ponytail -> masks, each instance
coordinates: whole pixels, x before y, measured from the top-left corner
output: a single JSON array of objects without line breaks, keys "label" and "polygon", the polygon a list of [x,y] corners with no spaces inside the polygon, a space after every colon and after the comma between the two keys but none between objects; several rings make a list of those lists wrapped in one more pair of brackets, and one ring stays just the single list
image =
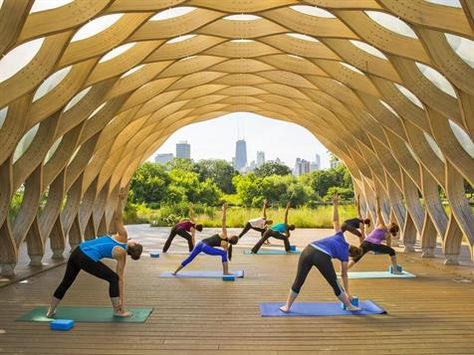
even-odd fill
[{"label": "ponytail", "polygon": [[228,248],[228,260],[231,261],[232,257],[232,244],[229,243]]}]

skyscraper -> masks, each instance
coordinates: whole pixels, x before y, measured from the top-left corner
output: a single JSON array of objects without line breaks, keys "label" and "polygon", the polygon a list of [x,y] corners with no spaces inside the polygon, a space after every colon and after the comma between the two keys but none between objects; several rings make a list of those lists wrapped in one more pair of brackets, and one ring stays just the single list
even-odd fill
[{"label": "skyscraper", "polygon": [[298,158],[296,160],[294,171],[294,175],[299,176],[310,172],[310,162],[304,159]]},{"label": "skyscraper", "polygon": [[174,157],[172,153],[166,153],[162,154],[157,154],[155,158],[155,163],[161,164],[165,164],[168,162],[172,161]]},{"label": "skyscraper", "polygon": [[247,156],[246,141],[242,139],[243,140],[238,140],[236,143],[236,158],[235,169],[239,171],[245,168],[247,164]]},{"label": "skyscraper", "polygon": [[321,170],[321,158],[319,154],[316,154],[315,157],[316,158],[315,161],[310,163],[310,172],[315,171]]},{"label": "skyscraper", "polygon": [[257,155],[256,166],[258,167],[262,166],[265,162],[265,153],[262,151],[257,151]]},{"label": "skyscraper", "polygon": [[318,154],[316,154],[315,159],[315,164],[317,168],[317,170],[320,170],[321,168],[321,156]]},{"label": "skyscraper", "polygon": [[191,157],[191,148],[190,143],[189,145],[187,141],[182,141],[176,144],[176,157],[179,158],[186,159],[190,159]]}]

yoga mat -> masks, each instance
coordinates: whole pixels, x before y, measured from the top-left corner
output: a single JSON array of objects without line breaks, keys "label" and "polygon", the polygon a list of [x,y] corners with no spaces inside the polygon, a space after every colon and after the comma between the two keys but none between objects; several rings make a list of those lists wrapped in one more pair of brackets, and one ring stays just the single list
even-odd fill
[{"label": "yoga mat", "polygon": [[[185,271],[183,272],[179,272],[176,276],[169,272],[162,273],[160,276],[162,278],[221,278],[224,276],[222,272],[218,271]],[[234,271],[233,273],[236,277],[237,278],[243,278],[244,276],[244,272],[245,271],[242,270],[238,271]]]},{"label": "yoga mat", "polygon": [[385,314],[387,313],[385,310],[370,300],[361,302],[361,306],[362,310],[357,312],[351,312],[342,309],[340,302],[303,303],[294,303],[289,313],[282,312],[279,308],[285,303],[274,303],[260,304],[261,317],[300,317],[323,316],[337,316],[360,315]]},{"label": "yoga mat", "polygon": [[252,250],[244,250],[243,253],[244,255],[277,255],[296,254],[300,254],[300,250],[286,252],[283,248],[283,250],[271,249],[260,249],[257,254],[252,254],[251,251]]},{"label": "yoga mat", "polygon": [[126,308],[126,310],[134,314],[129,318],[114,317],[112,307],[58,307],[54,319],[48,318],[45,315],[48,309],[48,307],[41,306],[36,308],[17,319],[17,321],[49,322],[55,319],[69,319],[78,322],[98,322],[102,323],[107,322],[124,322],[141,323],[145,322],[154,309],[152,308],[140,308],[136,307]]},{"label": "yoga mat", "polygon": [[367,272],[348,272],[348,278],[351,279],[373,279],[394,278],[414,278],[417,276],[403,270],[403,274],[399,275],[390,273],[387,271],[369,271]]},{"label": "yoga mat", "polygon": [[188,251],[184,251],[184,250],[182,251],[178,250],[176,251],[168,251],[165,253],[164,253],[161,251],[159,251],[161,255],[188,255],[191,253]]}]

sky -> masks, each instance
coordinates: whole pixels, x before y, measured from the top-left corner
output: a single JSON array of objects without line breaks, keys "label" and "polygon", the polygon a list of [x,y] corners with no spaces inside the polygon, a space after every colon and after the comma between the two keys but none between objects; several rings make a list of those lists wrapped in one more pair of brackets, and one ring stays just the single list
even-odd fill
[{"label": "sky", "polygon": [[256,151],[264,151],[266,160],[274,160],[278,157],[290,167],[294,166],[296,158],[301,158],[311,161],[315,161],[315,155],[320,154],[322,168],[329,167],[329,156],[325,147],[307,129],[295,124],[273,119],[247,112],[237,112],[203,122],[192,124],[177,130],[149,159],[154,162],[154,156],[159,153],[176,153],[175,144],[186,139],[191,145],[191,158],[197,161],[203,159],[223,159],[230,161],[235,155],[235,142],[240,138],[244,138],[247,143],[247,157],[248,163],[256,159]]}]

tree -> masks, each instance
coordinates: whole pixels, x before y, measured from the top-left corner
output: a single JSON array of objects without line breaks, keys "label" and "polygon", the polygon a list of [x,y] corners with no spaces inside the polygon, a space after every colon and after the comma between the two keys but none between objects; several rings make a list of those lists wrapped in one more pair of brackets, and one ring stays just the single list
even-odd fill
[{"label": "tree", "polygon": [[175,158],[169,162],[165,164],[166,170],[169,172],[174,169],[178,169],[186,171],[194,171],[195,169],[195,163],[190,159],[179,158]]},{"label": "tree", "polygon": [[257,177],[265,177],[273,175],[278,175],[283,176],[292,174],[291,173],[291,169],[287,166],[286,165],[275,162],[266,162],[261,166],[257,168],[256,168],[254,172]]},{"label": "tree", "polygon": [[301,177],[301,181],[307,185],[311,186],[313,190],[318,196],[323,197],[328,194],[328,190],[332,187],[336,187],[348,189],[353,191],[352,180],[349,172],[345,166],[341,164],[338,167],[331,169],[316,171]]},{"label": "tree", "polygon": [[208,179],[201,182],[197,173],[193,171],[188,171],[176,168],[170,171],[169,175],[171,179],[171,184],[169,189],[173,189],[177,194],[181,188],[184,191],[185,197],[181,202],[202,203],[212,205],[216,205],[221,196],[221,192],[216,184],[212,180]]},{"label": "tree", "polygon": [[324,196],[324,200],[327,202],[331,201],[334,194],[337,193],[341,200],[348,201],[353,199],[354,197],[354,192],[352,189],[343,187],[335,186],[331,186],[328,190],[327,194]]},{"label": "tree", "polygon": [[202,160],[194,165],[194,171],[198,173],[201,181],[205,181],[207,179],[211,179],[224,193],[228,194],[232,194],[236,192],[236,190],[232,182],[232,180],[235,176],[239,174],[234,168],[233,166],[224,160]]},{"label": "tree", "polygon": [[168,185],[170,184],[171,180],[169,176],[162,165],[146,162],[137,170],[131,180],[130,187],[130,196],[131,202],[138,203],[144,203],[148,204],[154,202],[160,202],[167,194]]},{"label": "tree", "polygon": [[259,198],[262,194],[261,178],[256,177],[252,172],[246,176],[238,175],[233,178],[233,183],[236,189],[238,195],[242,203],[246,207],[250,207],[254,205],[254,199]]}]

